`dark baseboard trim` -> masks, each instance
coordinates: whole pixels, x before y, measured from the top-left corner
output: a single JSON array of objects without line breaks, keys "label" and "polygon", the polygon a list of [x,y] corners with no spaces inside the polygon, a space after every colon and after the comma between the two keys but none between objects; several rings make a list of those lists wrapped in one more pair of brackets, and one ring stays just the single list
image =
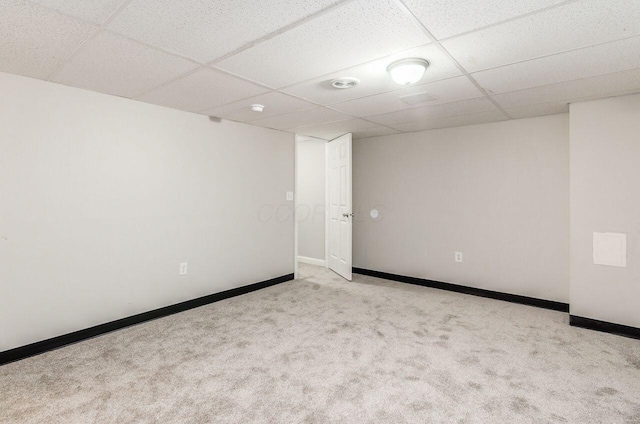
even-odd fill
[{"label": "dark baseboard trim", "polygon": [[174,314],[258,290],[262,289],[294,279],[294,273],[257,283],[244,286],[186,301],[99,325],[16,348],[0,352],[0,365],[2,365],[49,351],[127,327]]},{"label": "dark baseboard trim", "polygon": [[563,312],[569,312],[569,304],[560,302],[541,299],[524,296],[493,291],[460,285],[418,278],[359,268],[353,268],[353,272],[358,274],[371,276],[389,280],[439,289],[460,293],[494,299],[515,303]]},{"label": "dark baseboard trim", "polygon": [[570,315],[570,325],[587,329],[604,332],[612,334],[636,339],[640,339],[640,328],[607,322],[573,315]]}]

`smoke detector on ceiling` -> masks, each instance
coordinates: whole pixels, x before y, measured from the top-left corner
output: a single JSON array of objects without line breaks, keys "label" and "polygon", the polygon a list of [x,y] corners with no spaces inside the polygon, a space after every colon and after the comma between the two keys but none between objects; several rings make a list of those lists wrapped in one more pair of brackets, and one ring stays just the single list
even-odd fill
[{"label": "smoke detector on ceiling", "polygon": [[255,112],[261,112],[263,111],[265,106],[261,104],[252,104],[250,107],[251,110]]},{"label": "smoke detector on ceiling", "polygon": [[349,89],[354,87],[358,85],[360,82],[358,79],[350,77],[343,77],[335,79],[334,79],[330,81],[330,85],[334,88],[339,89]]}]

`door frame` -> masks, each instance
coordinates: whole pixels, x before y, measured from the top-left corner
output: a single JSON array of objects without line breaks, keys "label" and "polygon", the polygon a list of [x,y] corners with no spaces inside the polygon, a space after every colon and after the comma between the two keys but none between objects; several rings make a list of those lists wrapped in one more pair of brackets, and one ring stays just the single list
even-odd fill
[{"label": "door frame", "polygon": [[294,161],[294,205],[293,209],[294,227],[294,278],[298,280],[298,242],[299,236],[298,213],[299,199],[298,162],[298,148],[300,143],[311,141],[320,141],[325,143],[325,183],[324,187],[325,197],[325,248],[324,267],[328,269],[328,227],[328,210],[329,206],[328,201],[328,193],[327,189],[328,185],[328,177],[327,173],[328,163],[328,142],[330,141],[310,136],[306,136],[295,134]]},{"label": "door frame", "polygon": [[325,145],[325,213],[325,268],[329,270],[329,260],[330,250],[329,246],[330,242],[330,233],[329,229],[330,225],[330,195],[329,191],[330,183],[330,163],[329,140]]}]

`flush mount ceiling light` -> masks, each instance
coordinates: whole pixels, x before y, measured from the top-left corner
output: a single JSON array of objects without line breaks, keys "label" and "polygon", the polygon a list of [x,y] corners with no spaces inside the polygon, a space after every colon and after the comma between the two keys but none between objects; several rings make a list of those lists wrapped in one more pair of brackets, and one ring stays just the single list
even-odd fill
[{"label": "flush mount ceiling light", "polygon": [[347,89],[352,88],[358,85],[360,81],[358,79],[350,77],[343,77],[335,79],[334,79],[330,81],[330,85],[334,88],[339,89]]},{"label": "flush mount ceiling light", "polygon": [[429,62],[423,59],[413,58],[399,60],[393,63],[386,69],[391,75],[392,79],[398,84],[403,85],[411,85],[421,80],[429,64]]},{"label": "flush mount ceiling light", "polygon": [[263,111],[265,106],[261,104],[252,104],[250,107],[251,110],[255,112],[261,112]]}]

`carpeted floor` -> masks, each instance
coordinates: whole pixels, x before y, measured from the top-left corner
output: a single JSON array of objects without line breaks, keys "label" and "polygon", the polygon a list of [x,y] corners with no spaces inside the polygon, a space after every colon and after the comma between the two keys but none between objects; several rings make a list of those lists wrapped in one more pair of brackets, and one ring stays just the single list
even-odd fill
[{"label": "carpeted floor", "polygon": [[355,275],[351,284],[322,268],[301,265],[301,279],[130,328],[15,363],[0,367],[0,422],[5,423],[483,423],[640,423],[640,341],[569,327],[567,314]]}]

